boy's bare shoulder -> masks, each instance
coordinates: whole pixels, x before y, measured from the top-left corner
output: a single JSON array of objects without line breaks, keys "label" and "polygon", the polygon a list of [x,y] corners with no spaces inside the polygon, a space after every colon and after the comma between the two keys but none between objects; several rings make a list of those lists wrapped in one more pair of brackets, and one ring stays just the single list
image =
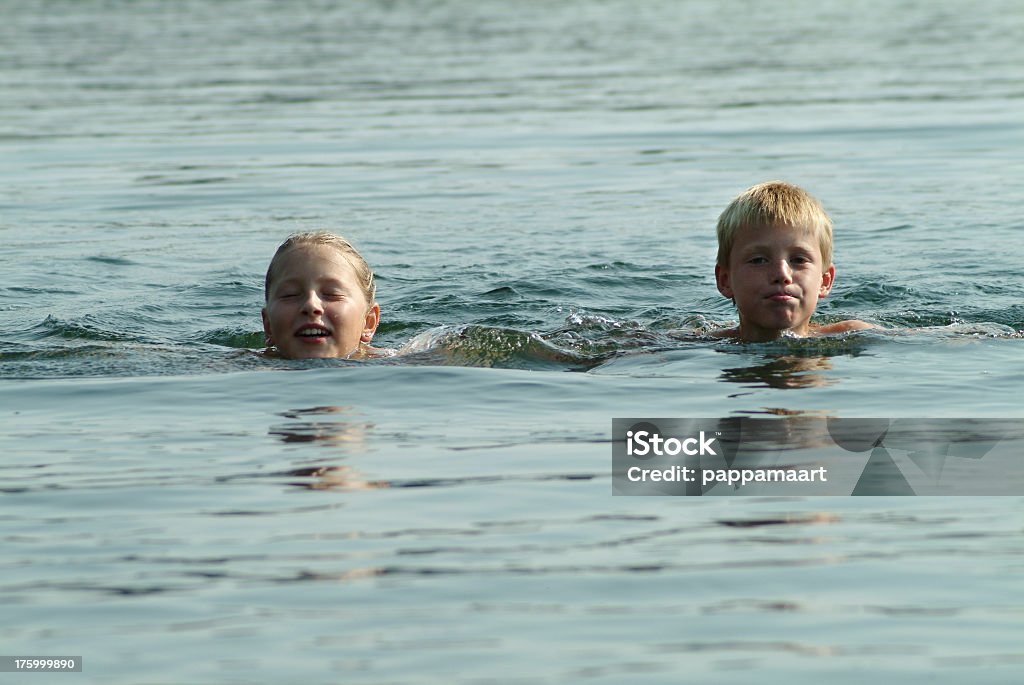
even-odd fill
[{"label": "boy's bare shoulder", "polygon": [[814,330],[815,334],[828,334],[879,328],[875,325],[861,320],[852,319],[816,327]]},{"label": "boy's bare shoulder", "polygon": [[[864,321],[852,319],[834,323],[812,327],[809,332],[810,336],[824,335],[879,328],[878,326]],[[722,339],[743,339],[739,327],[733,327],[731,328],[721,328],[703,333],[706,337]]]}]

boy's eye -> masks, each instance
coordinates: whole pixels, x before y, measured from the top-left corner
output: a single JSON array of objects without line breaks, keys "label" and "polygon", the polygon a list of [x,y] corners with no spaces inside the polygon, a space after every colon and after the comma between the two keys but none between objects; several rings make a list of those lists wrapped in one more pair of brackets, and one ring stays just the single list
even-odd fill
[{"label": "boy's eye", "polygon": [[760,256],[756,256],[748,259],[748,263],[753,264],[763,264],[767,262],[766,258]]}]

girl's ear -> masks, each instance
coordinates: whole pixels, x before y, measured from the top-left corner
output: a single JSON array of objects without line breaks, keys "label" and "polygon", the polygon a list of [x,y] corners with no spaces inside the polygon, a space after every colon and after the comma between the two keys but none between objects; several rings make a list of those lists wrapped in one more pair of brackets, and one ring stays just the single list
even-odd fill
[{"label": "girl's ear", "polygon": [[271,333],[268,316],[266,308],[263,308],[261,312],[266,343],[267,346],[270,347],[274,345]]},{"label": "girl's ear", "polygon": [[375,302],[365,315],[364,326],[360,339],[364,343],[370,343],[379,324],[380,307]]}]

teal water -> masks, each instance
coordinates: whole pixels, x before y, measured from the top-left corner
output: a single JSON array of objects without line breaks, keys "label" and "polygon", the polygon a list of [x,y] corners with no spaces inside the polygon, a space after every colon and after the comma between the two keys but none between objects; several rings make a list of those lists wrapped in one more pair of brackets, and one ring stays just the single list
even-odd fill
[{"label": "teal water", "polygon": [[[0,322],[0,653],[83,655],[82,682],[610,683],[1015,682],[1023,666],[1021,497],[612,498],[610,422],[616,416],[1021,417],[1024,241],[1018,203],[1024,144],[1020,74],[1024,12],[1016,3],[667,2],[262,2],[0,2]],[[692,334],[735,317],[713,286],[714,220],[737,191],[772,177],[799,183],[819,197],[836,222],[837,287],[819,309],[822,320],[862,317],[884,328],[845,337],[757,346],[705,341]],[[258,358],[262,277],[271,253],[288,232],[325,227],[349,236],[378,271],[382,344],[416,351],[381,362],[293,362]]]}]

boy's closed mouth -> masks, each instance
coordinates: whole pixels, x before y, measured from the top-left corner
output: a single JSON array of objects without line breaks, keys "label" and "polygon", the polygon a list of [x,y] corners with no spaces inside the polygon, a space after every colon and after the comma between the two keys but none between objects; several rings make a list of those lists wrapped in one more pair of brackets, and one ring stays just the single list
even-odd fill
[{"label": "boy's closed mouth", "polygon": [[791,294],[784,292],[775,292],[768,295],[767,298],[768,299],[775,302],[786,302],[797,299],[796,295]]},{"label": "boy's closed mouth", "polygon": [[331,336],[331,331],[327,328],[321,325],[313,324],[306,324],[301,327],[295,332],[295,336],[310,341],[320,341]]}]

